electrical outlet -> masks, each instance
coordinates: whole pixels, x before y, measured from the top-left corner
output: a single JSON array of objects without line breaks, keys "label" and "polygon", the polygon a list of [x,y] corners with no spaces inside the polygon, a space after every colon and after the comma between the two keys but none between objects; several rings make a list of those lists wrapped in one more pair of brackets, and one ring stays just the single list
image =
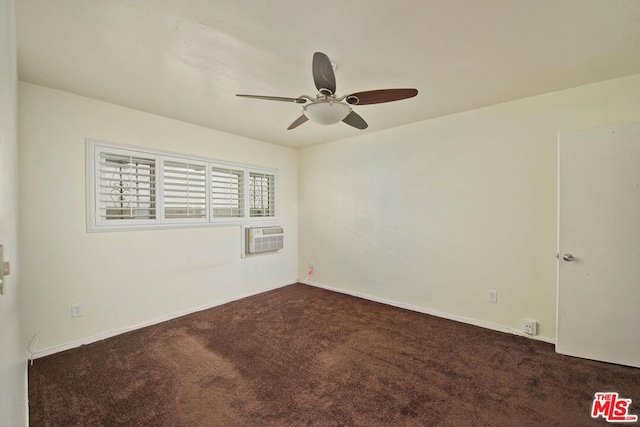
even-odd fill
[{"label": "electrical outlet", "polygon": [[83,316],[83,310],[81,302],[76,304],[73,304],[71,307],[71,312],[72,318],[79,317]]},{"label": "electrical outlet", "polygon": [[497,291],[493,290],[489,290],[488,293],[487,297],[487,301],[491,303],[497,303]]},{"label": "electrical outlet", "polygon": [[313,271],[314,269],[314,263],[312,262],[310,262],[309,267],[310,271]]},{"label": "electrical outlet", "polygon": [[537,326],[536,321],[533,320],[525,319],[522,324],[524,333],[525,333],[529,335],[536,335],[537,333]]}]

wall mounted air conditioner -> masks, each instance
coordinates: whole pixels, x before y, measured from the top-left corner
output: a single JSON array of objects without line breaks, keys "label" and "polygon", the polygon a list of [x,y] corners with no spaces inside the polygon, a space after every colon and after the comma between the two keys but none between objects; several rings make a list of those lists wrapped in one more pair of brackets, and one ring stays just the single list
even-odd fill
[{"label": "wall mounted air conditioner", "polygon": [[268,227],[252,227],[246,228],[247,237],[246,244],[246,254],[254,254],[275,251],[282,249],[284,241],[284,229],[280,226],[270,226]]}]

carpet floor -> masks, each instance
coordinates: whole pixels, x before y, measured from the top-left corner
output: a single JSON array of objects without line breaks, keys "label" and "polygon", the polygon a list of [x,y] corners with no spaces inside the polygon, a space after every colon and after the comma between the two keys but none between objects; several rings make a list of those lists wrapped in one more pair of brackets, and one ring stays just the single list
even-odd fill
[{"label": "carpet floor", "polygon": [[590,361],[556,354],[550,344],[393,307],[300,284],[296,284],[38,359],[29,370],[29,410],[31,426],[468,426],[604,426],[608,422],[589,416],[595,392],[613,391],[633,400],[629,413],[640,415],[640,369]]}]

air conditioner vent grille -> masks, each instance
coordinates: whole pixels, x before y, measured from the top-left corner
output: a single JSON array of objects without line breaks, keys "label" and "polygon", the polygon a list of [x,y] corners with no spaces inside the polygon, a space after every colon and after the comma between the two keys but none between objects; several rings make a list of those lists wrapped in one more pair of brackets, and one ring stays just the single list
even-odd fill
[{"label": "air conditioner vent grille", "polygon": [[280,226],[273,226],[269,227],[253,227],[247,228],[247,240],[246,251],[248,254],[252,254],[275,251],[283,249],[284,245],[284,229]]}]

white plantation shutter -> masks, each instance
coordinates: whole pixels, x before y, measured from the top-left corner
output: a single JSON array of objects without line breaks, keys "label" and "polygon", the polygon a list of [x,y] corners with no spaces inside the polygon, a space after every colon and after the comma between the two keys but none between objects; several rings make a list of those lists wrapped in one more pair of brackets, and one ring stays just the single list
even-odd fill
[{"label": "white plantation shutter", "polygon": [[156,162],[155,157],[151,156],[147,157],[143,154],[134,153],[128,154],[100,151],[97,157],[97,192],[96,197],[98,222],[105,222],[119,220],[154,220],[156,216],[156,183],[155,174]]},{"label": "white plantation shutter", "polygon": [[275,175],[271,174],[254,172],[249,172],[249,209],[250,217],[275,217]]},{"label": "white plantation shutter", "polygon": [[244,171],[214,165],[211,169],[211,213],[213,218],[240,218],[244,217],[244,202],[245,198],[244,193]]},{"label": "white plantation shutter", "polygon": [[206,219],[207,214],[206,203],[206,164],[198,162],[184,162],[175,160],[163,159],[162,164],[163,193],[164,219]]},{"label": "white plantation shutter", "polygon": [[274,221],[276,217],[276,194],[277,170],[249,166],[140,148],[121,146],[105,142],[87,140],[87,231],[113,231],[158,228],[168,228],[223,224],[263,224]]}]

